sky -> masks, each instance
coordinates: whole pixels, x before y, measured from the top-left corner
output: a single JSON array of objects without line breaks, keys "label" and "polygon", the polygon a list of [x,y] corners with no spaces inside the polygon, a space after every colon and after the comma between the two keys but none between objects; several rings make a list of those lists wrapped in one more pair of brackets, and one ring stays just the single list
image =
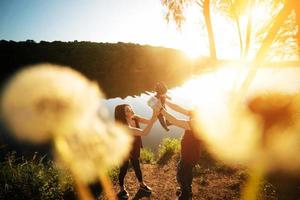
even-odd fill
[{"label": "sky", "polygon": [[[199,55],[209,55],[208,44],[203,28],[198,21],[191,21],[182,27],[181,31],[177,30],[174,22],[168,23],[164,18],[165,11],[160,0],[0,0],[0,39],[19,41],[24,41],[30,39],[38,42],[42,40],[47,41],[82,41],[105,42],[113,43],[120,42],[127,42],[174,48],[182,50],[192,57]],[[199,8],[190,9],[191,18],[200,19]],[[227,41],[231,43],[231,39]],[[221,40],[218,44],[222,44]]]}]

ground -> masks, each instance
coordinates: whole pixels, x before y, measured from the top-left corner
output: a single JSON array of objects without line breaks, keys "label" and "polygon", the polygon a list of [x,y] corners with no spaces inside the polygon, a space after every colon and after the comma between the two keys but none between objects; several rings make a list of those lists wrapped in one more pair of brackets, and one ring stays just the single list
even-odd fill
[{"label": "ground", "polygon": [[[245,170],[239,169],[235,169],[222,166],[201,166],[201,164],[195,167],[193,186],[193,199],[198,200],[229,200],[240,199],[240,191],[244,184],[247,177]],[[152,194],[148,197],[144,194],[138,191],[139,187],[138,183],[133,170],[131,168],[126,176],[125,181],[127,189],[130,195],[130,199],[147,199],[172,200],[176,199],[176,189],[177,185],[176,178],[176,164],[179,157],[175,155],[165,163],[161,164],[141,164],[144,180],[153,190]],[[266,199],[270,200],[277,199],[274,188],[269,184],[265,183],[262,187],[262,191],[259,197],[261,199]],[[119,189],[116,179],[114,182],[114,189],[116,193],[120,190]]]}]

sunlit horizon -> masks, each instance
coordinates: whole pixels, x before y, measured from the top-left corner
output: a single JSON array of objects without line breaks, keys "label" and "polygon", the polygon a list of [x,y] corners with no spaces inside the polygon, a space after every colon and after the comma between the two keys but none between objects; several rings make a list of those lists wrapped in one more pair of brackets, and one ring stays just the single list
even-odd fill
[{"label": "sunlit horizon", "polygon": [[[149,0],[141,2],[135,0],[128,4],[126,1],[116,2],[112,1],[107,4],[103,1],[92,1],[87,4],[76,3],[72,4],[64,3],[57,1],[40,3],[34,0],[27,2],[2,2],[0,8],[2,11],[0,25],[1,29],[0,34],[0,39],[19,41],[33,40],[37,42],[42,41],[86,41],[106,43],[116,43],[120,42],[163,47],[177,49],[182,51],[186,54],[188,58],[193,59],[202,56],[209,56],[209,49],[206,29],[202,27],[204,22],[202,14],[197,6],[190,7],[186,12],[186,22],[179,31],[174,22],[167,22],[164,18],[164,12],[160,1],[154,2]],[[214,23],[216,41],[218,50],[218,58],[238,58],[239,54],[236,42],[231,42],[237,37],[233,34],[235,30],[220,15]],[[226,41],[224,42],[222,23],[227,26],[226,37]],[[66,11],[67,6],[70,11]],[[211,18],[215,18],[214,14]]]},{"label": "sunlit horizon", "polygon": [[[187,58],[192,59],[210,55],[207,32],[202,11],[198,5],[189,5],[185,11],[185,21],[180,30],[176,26],[172,20],[168,23],[165,19],[165,12],[160,1],[156,1],[146,0],[142,2],[137,0],[128,2],[124,0],[120,1],[109,1],[109,2],[94,0],[84,4],[77,2],[71,4],[57,0],[49,2],[41,2],[34,0],[29,1],[11,2],[2,1],[0,4],[1,17],[0,24],[0,39],[6,40],[23,41],[29,40],[40,41],[87,41],[103,43],[117,43],[119,42],[177,49],[183,52]],[[241,58],[241,54],[238,31],[234,20],[230,19],[213,8],[211,8],[211,17],[216,47],[217,59],[237,59]],[[267,20],[271,11],[267,4],[259,3],[252,10],[253,32],[251,41],[249,54],[246,60],[251,60],[255,55],[259,45],[254,37],[255,33]],[[240,24],[243,43],[245,40],[247,21],[247,13],[243,14],[240,19]],[[296,56],[292,55],[292,59]]]}]

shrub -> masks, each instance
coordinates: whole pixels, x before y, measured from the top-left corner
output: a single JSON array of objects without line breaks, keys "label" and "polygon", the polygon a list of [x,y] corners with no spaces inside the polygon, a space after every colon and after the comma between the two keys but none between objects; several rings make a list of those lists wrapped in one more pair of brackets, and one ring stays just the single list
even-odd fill
[{"label": "shrub", "polygon": [[180,151],[180,141],[179,139],[165,138],[161,143],[159,146],[158,155],[158,164],[165,164],[172,156]]},{"label": "shrub", "polygon": [[117,181],[119,172],[119,169],[120,171],[119,166],[118,168],[117,166],[112,168],[108,171],[108,175],[112,181]]},{"label": "shrub", "polygon": [[155,158],[154,154],[151,150],[146,148],[142,148],[141,151],[140,158],[140,162],[144,164],[153,164],[155,160]]}]

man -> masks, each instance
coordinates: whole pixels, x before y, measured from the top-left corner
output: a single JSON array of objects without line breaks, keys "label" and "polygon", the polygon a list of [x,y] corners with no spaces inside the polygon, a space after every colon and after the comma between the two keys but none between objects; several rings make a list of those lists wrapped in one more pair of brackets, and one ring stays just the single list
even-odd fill
[{"label": "man", "polygon": [[161,112],[168,121],[172,124],[181,128],[185,129],[185,132],[182,138],[181,143],[181,157],[179,162],[177,166],[177,180],[179,184],[180,188],[179,195],[179,200],[186,200],[192,198],[192,184],[193,176],[192,172],[193,168],[198,161],[200,157],[200,146],[201,142],[195,134],[192,124],[193,124],[192,113],[191,111],[184,108],[166,99],[165,104],[170,108],[175,111],[183,114],[191,118],[188,120],[178,119],[171,114],[165,109],[164,110],[163,106]]}]

